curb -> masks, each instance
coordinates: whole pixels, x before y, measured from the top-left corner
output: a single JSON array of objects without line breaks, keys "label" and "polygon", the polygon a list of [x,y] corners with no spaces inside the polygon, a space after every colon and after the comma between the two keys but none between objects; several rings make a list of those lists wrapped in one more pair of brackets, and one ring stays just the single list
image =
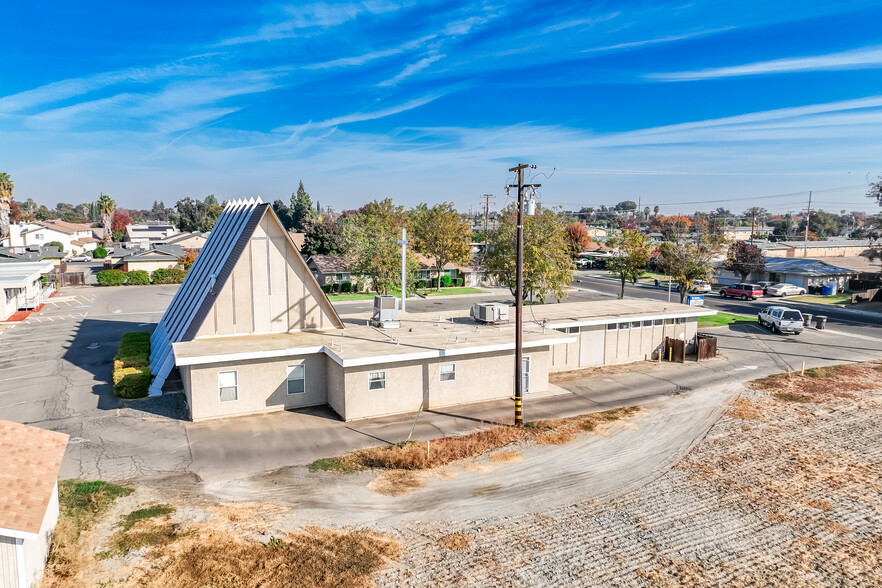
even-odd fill
[{"label": "curb", "polygon": [[796,300],[780,300],[778,303],[800,305],[804,305],[819,312],[828,311],[832,308],[838,311],[844,312],[858,316],[864,316],[869,317],[882,318],[882,313],[858,310],[841,307],[837,305],[830,305],[807,302]]}]

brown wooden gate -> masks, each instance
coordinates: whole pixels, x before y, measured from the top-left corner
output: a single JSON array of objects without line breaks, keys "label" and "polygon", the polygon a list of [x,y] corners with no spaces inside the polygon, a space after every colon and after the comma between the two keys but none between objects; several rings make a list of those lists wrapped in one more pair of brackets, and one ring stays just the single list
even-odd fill
[{"label": "brown wooden gate", "polygon": [[677,338],[665,337],[665,359],[670,358],[670,361],[685,363],[686,345],[685,341]]},{"label": "brown wooden gate", "polygon": [[698,333],[696,336],[697,350],[697,360],[700,361],[715,358],[717,353],[717,337],[707,334]]}]

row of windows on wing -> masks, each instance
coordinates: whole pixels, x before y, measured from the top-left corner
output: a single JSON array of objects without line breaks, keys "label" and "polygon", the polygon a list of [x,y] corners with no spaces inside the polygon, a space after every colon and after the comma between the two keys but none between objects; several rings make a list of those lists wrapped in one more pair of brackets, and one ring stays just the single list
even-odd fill
[{"label": "row of windows on wing", "polygon": [[[218,372],[218,381],[220,400],[222,402],[234,401],[238,399],[238,372],[234,371]],[[305,393],[305,364],[287,366],[287,376],[286,380],[287,394],[291,395]],[[386,371],[378,371],[368,373],[369,390],[381,390],[386,388]],[[439,376],[440,381],[454,381],[456,377],[456,367],[453,363],[440,365]]]},{"label": "row of windows on wing", "polygon": [[[682,317],[676,317],[678,318],[660,319],[624,322],[618,323],[611,323],[607,324],[607,331],[647,328],[666,325],[683,324],[686,320]],[[572,326],[554,329],[560,332],[568,334],[578,334],[581,330],[581,326]]]}]

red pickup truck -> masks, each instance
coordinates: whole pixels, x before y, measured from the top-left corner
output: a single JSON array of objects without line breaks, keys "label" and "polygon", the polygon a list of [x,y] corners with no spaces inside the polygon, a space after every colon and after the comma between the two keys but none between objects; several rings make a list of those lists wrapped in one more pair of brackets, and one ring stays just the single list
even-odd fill
[{"label": "red pickup truck", "polygon": [[729,297],[736,298],[740,298],[743,300],[755,300],[764,296],[762,285],[740,283],[720,288],[720,297],[725,298]]}]

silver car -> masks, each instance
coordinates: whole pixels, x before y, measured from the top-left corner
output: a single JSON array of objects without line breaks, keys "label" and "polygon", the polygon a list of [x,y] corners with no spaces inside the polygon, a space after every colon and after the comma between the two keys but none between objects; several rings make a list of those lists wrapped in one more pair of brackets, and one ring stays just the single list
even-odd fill
[{"label": "silver car", "polygon": [[778,283],[768,287],[764,290],[766,294],[772,296],[784,297],[790,295],[801,295],[806,294],[806,289],[789,283]]},{"label": "silver car", "polygon": [[771,306],[761,310],[758,314],[758,320],[759,324],[770,328],[773,332],[780,333],[790,333],[799,334],[805,329],[805,319],[799,310],[777,306]]}]

